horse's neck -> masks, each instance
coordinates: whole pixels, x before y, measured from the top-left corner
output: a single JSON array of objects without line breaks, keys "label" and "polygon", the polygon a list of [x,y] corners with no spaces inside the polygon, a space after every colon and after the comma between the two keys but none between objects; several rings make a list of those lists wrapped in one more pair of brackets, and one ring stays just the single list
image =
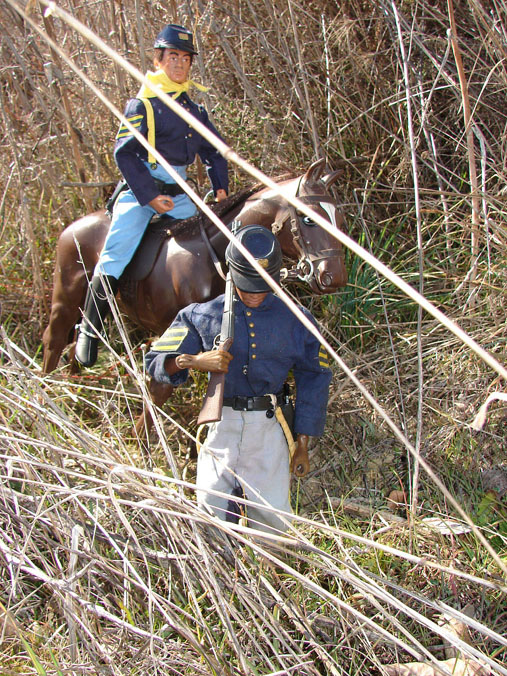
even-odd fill
[{"label": "horse's neck", "polygon": [[[288,204],[285,198],[280,196],[277,192],[269,188],[265,188],[251,195],[246,195],[244,200],[228,213],[222,215],[223,222],[229,225],[235,220],[239,222],[241,227],[248,225],[255,224],[270,228],[275,221],[280,210],[287,208]],[[217,227],[211,227],[208,231],[210,242],[221,258],[229,240]],[[300,181],[300,177],[281,181],[278,185],[283,189],[285,194],[293,196],[297,193]]]}]

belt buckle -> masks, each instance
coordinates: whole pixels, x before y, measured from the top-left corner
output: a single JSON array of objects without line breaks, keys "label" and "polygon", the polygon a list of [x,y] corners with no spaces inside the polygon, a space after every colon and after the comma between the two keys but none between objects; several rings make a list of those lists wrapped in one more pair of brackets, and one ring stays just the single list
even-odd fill
[{"label": "belt buckle", "polygon": [[239,397],[238,395],[234,397],[233,404],[233,410],[240,411],[247,411],[249,410],[248,405],[249,400],[248,397],[240,396]]},{"label": "belt buckle", "polygon": [[254,398],[252,397],[247,397],[246,400],[246,406],[244,410],[248,411],[252,411],[255,410],[254,407]]}]

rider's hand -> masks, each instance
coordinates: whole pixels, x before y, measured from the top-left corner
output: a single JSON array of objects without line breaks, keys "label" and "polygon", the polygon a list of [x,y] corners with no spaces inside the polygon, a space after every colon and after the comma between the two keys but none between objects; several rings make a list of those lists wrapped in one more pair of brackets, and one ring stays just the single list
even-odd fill
[{"label": "rider's hand", "polygon": [[298,477],[304,477],[309,472],[310,466],[308,454],[308,447],[309,439],[308,435],[299,434],[297,438],[295,451],[291,463],[291,471]]},{"label": "rider's hand", "polygon": [[227,195],[226,191],[223,189],[219,189],[216,193],[216,201],[219,202],[220,202],[226,199]]},{"label": "rider's hand", "polygon": [[157,213],[162,214],[168,212],[174,208],[174,203],[170,196],[166,195],[159,195],[149,202],[149,204]]},{"label": "rider's hand", "polygon": [[194,355],[182,354],[177,356],[175,360],[176,366],[180,369],[191,368],[205,372],[228,372],[229,363],[233,357],[229,352],[222,350],[212,350]]}]

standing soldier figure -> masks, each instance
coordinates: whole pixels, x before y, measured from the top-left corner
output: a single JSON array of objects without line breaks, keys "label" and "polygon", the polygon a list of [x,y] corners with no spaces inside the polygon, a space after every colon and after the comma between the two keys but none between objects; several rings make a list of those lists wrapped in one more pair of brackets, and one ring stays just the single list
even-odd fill
[{"label": "standing soldier figure", "polygon": [[[246,519],[251,527],[273,532],[286,530],[291,519],[262,508],[263,503],[290,514],[289,483],[291,471],[302,477],[309,471],[308,446],[309,436],[320,436],[324,429],[331,372],[326,351],[315,337],[279,298],[272,293],[269,286],[231,242],[225,252],[237,298],[234,303],[234,339],[229,351],[213,349],[220,331],[224,302],[223,295],[209,302],[192,304],[183,309],[146,356],[147,371],[156,380],[177,386],[185,382],[190,368],[205,372],[226,372],[222,419],[209,426],[208,437],[199,454],[197,468],[197,499],[200,506],[211,511],[221,520],[236,521],[241,507],[234,498],[247,497]],[[282,256],[278,241],[270,231],[258,225],[250,225],[238,230],[238,239],[275,281],[279,281]],[[292,460],[283,426],[276,414],[278,406],[285,404],[285,383],[290,370],[293,374],[296,388],[293,430],[297,439]],[[229,497],[220,497],[208,491],[220,491]],[[301,308],[310,321],[316,322],[308,311]]]}]

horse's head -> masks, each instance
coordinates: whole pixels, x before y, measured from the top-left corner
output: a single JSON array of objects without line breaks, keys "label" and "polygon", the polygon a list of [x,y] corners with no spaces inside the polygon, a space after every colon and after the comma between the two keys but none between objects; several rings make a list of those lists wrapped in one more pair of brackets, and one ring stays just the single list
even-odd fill
[{"label": "horse's head", "polygon": [[[288,272],[290,278],[296,278],[307,282],[315,293],[323,294],[332,293],[347,283],[347,274],[345,266],[343,249],[341,243],[306,215],[299,212],[291,205],[284,200],[280,204],[276,218],[272,226],[273,232],[278,235],[284,252],[298,259],[297,267]],[[332,228],[343,228],[344,218],[328,189],[341,173],[339,170],[323,177],[325,161],[319,160],[311,166],[303,176],[292,181],[295,197],[328,221]]]}]

